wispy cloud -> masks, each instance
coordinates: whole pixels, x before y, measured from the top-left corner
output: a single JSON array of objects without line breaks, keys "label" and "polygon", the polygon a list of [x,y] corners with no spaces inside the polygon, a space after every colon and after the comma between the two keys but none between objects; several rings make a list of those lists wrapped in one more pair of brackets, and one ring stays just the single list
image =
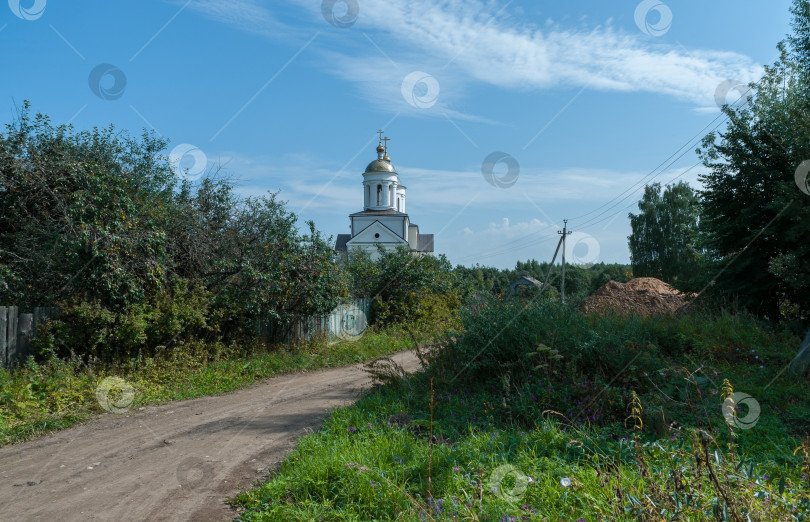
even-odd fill
[{"label": "wispy cloud", "polygon": [[[408,61],[421,63],[426,72],[445,70],[445,65],[452,59],[452,68],[467,78],[509,89],[526,89],[586,86],[600,90],[630,92],[637,91],[656,92],[706,106],[711,105],[718,84],[730,78],[745,82],[754,80],[760,76],[762,68],[747,56],[723,50],[689,50],[679,46],[654,42],[640,32],[627,33],[608,24],[589,28],[564,27],[552,22],[542,28],[534,27],[509,16],[509,9],[496,16],[504,2],[446,1],[439,4],[425,0],[368,0],[363,3],[357,26],[362,29],[388,34],[407,44]],[[344,55],[345,63],[355,62],[354,69],[361,68],[365,61],[369,72],[379,65],[368,61],[368,56]],[[354,78],[374,79],[374,74]]]},{"label": "wispy cloud", "polygon": [[[341,34],[325,53],[329,70],[346,81],[356,84],[375,101],[397,111],[410,108],[412,114],[470,119],[476,118],[452,108],[465,91],[465,84],[478,82],[512,90],[579,88],[624,92],[654,92],[706,107],[712,106],[715,89],[724,80],[753,81],[761,75],[762,67],[747,56],[723,50],[693,49],[651,40],[639,31],[630,32],[614,27],[609,19],[603,26],[571,27],[548,21],[542,28],[528,23],[511,14],[506,1],[454,0],[364,0],[360,5],[360,16],[351,31],[361,31],[367,38],[360,40]],[[288,35],[300,29],[284,28],[265,3],[255,0],[199,0],[193,8],[211,18],[244,30],[275,37]],[[407,106],[399,93],[403,77],[414,70],[423,70],[439,79],[442,93],[434,110],[427,111]],[[289,0],[307,11],[315,24],[323,25],[320,3],[307,0]],[[401,106],[391,107],[394,100]]]},{"label": "wispy cloud", "polygon": [[292,32],[292,28],[282,24],[271,14],[270,10],[255,0],[194,0],[188,8],[213,20],[233,27],[239,30],[253,33],[265,36],[282,37]]}]

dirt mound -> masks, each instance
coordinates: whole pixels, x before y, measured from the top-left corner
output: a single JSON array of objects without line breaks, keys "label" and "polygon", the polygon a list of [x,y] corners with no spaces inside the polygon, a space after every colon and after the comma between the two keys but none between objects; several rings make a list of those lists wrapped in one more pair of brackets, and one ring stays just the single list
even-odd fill
[{"label": "dirt mound", "polygon": [[626,283],[620,283],[612,280],[597,290],[583,302],[583,310],[587,313],[600,313],[613,312],[625,315],[634,314],[640,316],[647,316],[673,313],[687,303],[685,295],[673,288],[668,284],[658,279],[649,277],[633,278]]}]

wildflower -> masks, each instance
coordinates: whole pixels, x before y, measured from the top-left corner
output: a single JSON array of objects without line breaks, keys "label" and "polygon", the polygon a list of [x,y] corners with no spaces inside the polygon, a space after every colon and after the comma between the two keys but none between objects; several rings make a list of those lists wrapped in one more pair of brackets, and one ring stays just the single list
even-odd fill
[{"label": "wildflower", "polygon": [[458,466],[454,466],[453,469],[453,471],[457,473],[458,471],[459,473],[460,469]]},{"label": "wildflower", "polygon": [[349,432],[353,433],[354,431],[355,433],[356,429],[354,426],[350,426],[349,428]]},{"label": "wildflower", "polygon": [[437,515],[442,511],[443,507],[443,499],[437,499],[434,504],[434,508]]},{"label": "wildflower", "polygon": [[533,484],[535,483],[535,479],[533,477],[529,476],[528,475],[527,480],[529,484]]},{"label": "wildflower", "polygon": [[572,482],[570,478],[566,477],[563,477],[560,481],[560,485],[563,487],[567,488],[570,487]]},{"label": "wildflower", "polygon": [[768,474],[764,474],[766,475],[763,475],[763,480],[767,482],[768,481],[770,480],[770,476]]},{"label": "wildflower", "polygon": [[807,474],[802,474],[801,477],[803,479],[807,479]]}]

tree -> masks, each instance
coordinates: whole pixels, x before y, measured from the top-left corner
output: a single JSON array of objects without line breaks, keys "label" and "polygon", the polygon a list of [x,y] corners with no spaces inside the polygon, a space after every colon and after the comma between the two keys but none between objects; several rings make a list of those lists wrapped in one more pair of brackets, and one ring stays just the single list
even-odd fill
[{"label": "tree", "polygon": [[110,128],[77,132],[70,126],[53,126],[45,115],[31,116],[27,101],[19,117],[0,137],[0,304],[27,307],[57,305],[62,309],[58,339],[54,335],[54,345],[64,345],[78,353],[115,358],[138,352],[147,354],[161,344],[192,338],[200,331],[220,338],[250,331],[256,322],[270,319],[285,325],[300,317],[329,312],[346,294],[329,242],[309,222],[304,232],[297,229],[297,219],[274,194],[247,199],[236,195],[232,184],[211,172],[196,186],[180,180],[163,153],[168,142],[146,132],[139,140]]},{"label": "tree", "polygon": [[796,0],[792,9],[794,34],[789,37],[790,48],[784,43],[779,44],[780,60],[765,68],[765,76],[752,87],[754,95],[750,105],[737,108],[726,106],[723,110],[730,120],[726,131],[719,135],[712,133],[705,138],[699,153],[710,172],[700,178],[706,189],[701,193],[702,227],[706,236],[705,244],[716,265],[714,293],[734,298],[752,311],[771,318],[788,317],[801,320],[810,309],[810,267],[804,262],[810,255],[807,224],[810,220],[810,196],[802,193],[795,178],[799,165],[810,158],[810,16],[810,5],[807,0]]},{"label": "tree", "polygon": [[700,253],[697,247],[699,216],[699,200],[696,192],[685,181],[674,185],[667,185],[661,194],[661,185],[657,183],[645,187],[644,195],[638,204],[640,214],[629,214],[632,233],[628,238],[634,277],[655,277],[674,284],[690,276],[695,270],[700,258]]},{"label": "tree", "polygon": [[45,115],[31,118],[27,101],[17,122],[7,126],[7,133],[0,136],[0,265],[0,274],[6,272],[4,283],[0,285],[0,302],[27,307],[50,305],[75,293],[98,300],[105,306],[121,310],[128,304],[160,291],[167,262],[165,244],[174,177],[169,166],[154,159],[167,142],[145,132],[140,140],[117,134],[112,127],[79,132],[68,126],[53,127]]},{"label": "tree", "polygon": [[[451,265],[444,255],[436,257],[431,255],[415,256],[405,247],[387,251],[379,246],[378,256],[374,260],[367,252],[360,250],[351,252],[345,267],[351,293],[357,297],[373,297],[372,314],[372,323],[383,324],[425,320],[424,314],[430,312],[429,308],[453,309],[459,306],[460,293]],[[433,301],[429,307],[425,306],[429,301]],[[437,299],[443,302],[438,304]]]}]

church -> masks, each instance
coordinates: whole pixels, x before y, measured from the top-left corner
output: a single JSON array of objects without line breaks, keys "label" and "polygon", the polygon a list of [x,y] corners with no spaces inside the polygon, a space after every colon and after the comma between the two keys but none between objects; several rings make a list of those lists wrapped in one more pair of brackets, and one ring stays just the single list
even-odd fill
[{"label": "church", "polygon": [[377,159],[368,164],[363,175],[363,186],[364,202],[363,211],[350,214],[350,234],[338,234],[335,247],[336,251],[346,254],[359,249],[369,252],[373,258],[378,255],[377,245],[382,245],[386,251],[401,247],[407,247],[415,256],[434,252],[434,234],[421,234],[417,225],[410,222],[409,216],[406,212],[405,195],[406,187],[402,184],[387,152],[388,137],[382,138],[382,131],[378,131],[381,139],[377,148]]}]

